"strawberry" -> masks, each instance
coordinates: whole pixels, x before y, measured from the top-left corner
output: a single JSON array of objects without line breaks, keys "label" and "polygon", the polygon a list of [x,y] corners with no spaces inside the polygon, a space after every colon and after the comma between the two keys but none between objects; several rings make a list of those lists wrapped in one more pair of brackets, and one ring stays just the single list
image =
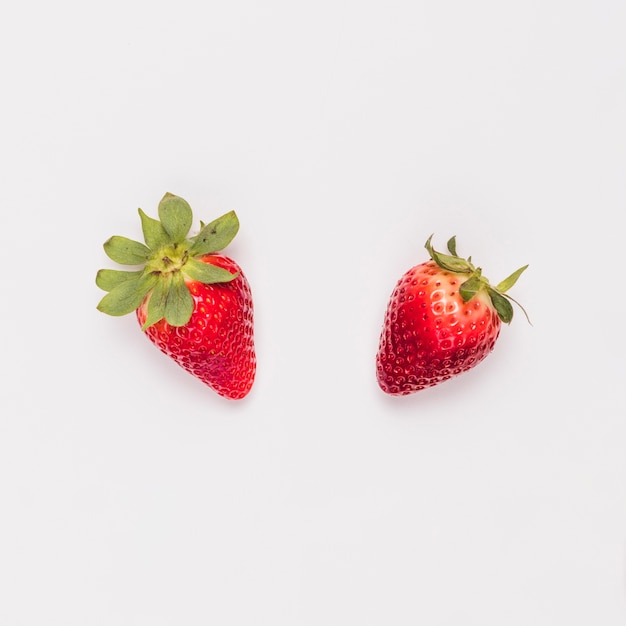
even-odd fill
[{"label": "strawberry", "polygon": [[134,312],[145,335],[165,354],[220,395],[229,399],[242,399],[249,393],[255,379],[256,361],[253,332],[253,304],[250,286],[240,267],[235,261],[219,252],[229,244],[238,232],[239,222],[234,210],[205,225],[201,223],[199,234],[188,238],[193,219],[191,207],[180,197],[166,193],[158,205],[159,220],[149,217],[139,208],[145,244],[115,235],[104,243],[104,251],[116,263],[139,267],[129,271],[102,269],[97,272],[96,284],[107,293],[96,307],[104,313],[118,317]]},{"label": "strawberry", "polygon": [[499,336],[502,322],[509,324],[513,316],[512,298],[506,294],[528,266],[521,267],[494,288],[470,259],[463,259],[456,254],[456,238],[452,236],[447,245],[450,255],[435,252],[431,244],[432,234],[425,245],[432,259],[408,269],[397,283],[388,302],[376,358],[376,369],[378,384],[385,393],[396,396],[407,395],[441,383],[473,368],[491,353]]}]

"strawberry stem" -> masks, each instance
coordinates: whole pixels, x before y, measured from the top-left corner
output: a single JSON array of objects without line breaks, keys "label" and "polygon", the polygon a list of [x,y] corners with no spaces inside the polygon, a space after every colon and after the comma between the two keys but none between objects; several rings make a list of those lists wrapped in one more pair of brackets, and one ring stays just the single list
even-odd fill
[{"label": "strawberry stem", "polygon": [[125,315],[139,308],[148,297],[148,313],[144,329],[164,318],[173,326],[183,326],[190,320],[193,310],[193,300],[186,281],[195,281],[207,284],[229,282],[239,275],[222,268],[202,261],[204,255],[218,252],[228,245],[239,231],[239,221],[233,210],[206,225],[202,221],[200,233],[192,237],[187,237],[193,221],[192,209],[184,199],[166,192],[158,206],[159,219],[150,218],[139,208],[139,212],[145,244],[115,235],[105,242],[104,249],[109,258],[120,264],[138,266],[139,270],[127,271],[102,269],[97,274],[95,283],[107,293],[97,306],[99,310],[110,315]]},{"label": "strawberry stem", "polygon": [[486,292],[490,299],[493,306],[502,322],[509,324],[513,317],[513,311],[512,302],[519,306],[525,315],[528,323],[532,325],[528,314],[522,305],[506,293],[517,281],[521,274],[527,269],[528,265],[521,267],[499,283],[496,287],[492,287],[486,277],[483,276],[481,268],[476,268],[471,261],[471,257],[464,259],[457,255],[456,246],[456,236],[451,237],[446,244],[450,255],[443,254],[435,250],[431,243],[433,235],[432,234],[424,244],[432,260],[441,268],[459,275],[471,274],[461,285],[459,292],[464,301],[468,302],[480,292]]}]

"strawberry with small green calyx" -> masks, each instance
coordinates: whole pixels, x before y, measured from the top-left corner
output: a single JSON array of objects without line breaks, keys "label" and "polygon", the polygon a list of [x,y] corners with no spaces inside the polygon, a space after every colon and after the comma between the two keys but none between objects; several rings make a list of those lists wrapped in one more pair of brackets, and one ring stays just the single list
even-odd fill
[{"label": "strawberry with small green calyx", "polygon": [[234,238],[239,228],[239,221],[233,210],[206,225],[202,223],[198,234],[188,237],[194,217],[191,208],[185,200],[167,192],[158,205],[158,220],[150,217],[139,209],[145,244],[121,236],[113,236],[104,243],[105,253],[116,263],[140,268],[129,270],[100,269],[96,277],[96,284],[107,293],[96,307],[105,314],[122,316],[134,311],[145,335],[164,353],[223,397],[239,400],[248,394],[254,381],[256,370],[253,324],[253,305],[250,285],[236,261],[220,253]]},{"label": "strawberry with small green calyx", "polygon": [[456,238],[452,236],[447,245],[449,254],[437,252],[431,244],[432,234],[425,245],[431,259],[408,270],[397,283],[389,299],[381,332],[376,360],[377,381],[381,389],[389,395],[407,395],[441,383],[473,368],[493,350],[501,328],[501,323],[509,324],[513,317],[513,303],[518,304],[528,319],[525,309],[507,293],[528,266],[521,267],[494,287],[470,259],[460,258],[456,251]]}]

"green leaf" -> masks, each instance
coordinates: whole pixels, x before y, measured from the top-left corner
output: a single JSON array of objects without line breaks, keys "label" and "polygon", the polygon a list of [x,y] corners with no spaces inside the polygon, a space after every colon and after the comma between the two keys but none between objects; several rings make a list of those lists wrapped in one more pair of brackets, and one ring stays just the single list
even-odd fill
[{"label": "green leaf", "polygon": [[144,264],[150,255],[150,249],[142,243],[120,236],[113,236],[105,242],[103,246],[106,254],[115,262],[125,265],[137,265]]},{"label": "green leaf", "polygon": [[157,282],[151,294],[148,302],[146,319],[142,328],[144,330],[156,323],[165,317],[166,303],[168,294],[171,284],[172,274],[164,274]]},{"label": "green leaf", "polygon": [[505,297],[512,302],[518,305],[524,314],[529,324],[532,326],[532,323],[529,316],[527,312],[521,304],[516,300],[509,295],[507,294],[506,293]]},{"label": "green leaf", "polygon": [[499,293],[494,289],[488,286],[487,290],[500,319],[505,323],[509,324],[513,317],[514,311],[512,306],[507,297]]},{"label": "green leaf", "polygon": [[129,271],[106,269],[102,269],[98,271],[96,278],[96,285],[105,291],[109,292],[117,286],[129,280],[138,278],[143,272],[142,270],[134,271]]},{"label": "green leaf", "polygon": [[169,236],[172,243],[180,243],[184,241],[191,227],[193,220],[193,215],[190,205],[183,199],[170,193],[166,193],[160,202],[158,208],[158,212],[162,226]]},{"label": "green leaf", "polygon": [[478,291],[483,287],[484,283],[480,276],[480,270],[477,270],[468,280],[460,285],[459,292],[464,301],[464,302],[468,302],[471,298],[475,296]]},{"label": "green leaf", "polygon": [[141,208],[138,210],[141,220],[143,233],[145,242],[150,249],[154,251],[171,242],[168,234],[163,227],[160,221],[146,215]]},{"label": "green leaf", "polygon": [[447,243],[447,247],[449,251],[452,255],[456,257],[458,256],[456,250],[456,236],[452,236]]},{"label": "green leaf", "polygon": [[528,267],[528,265],[525,265],[517,270],[512,274],[506,278],[494,288],[501,293],[504,293],[510,289],[517,281],[520,276]]},{"label": "green leaf", "polygon": [[169,290],[165,307],[165,320],[172,326],[184,326],[190,319],[194,309],[194,301],[181,273],[178,272],[173,274],[171,286]]},{"label": "green leaf", "polygon": [[136,310],[141,304],[144,298],[147,294],[155,285],[158,279],[157,275],[151,273],[149,274],[143,274],[137,278],[128,280],[121,283],[104,296],[96,308],[104,313],[114,316],[123,316]]},{"label": "green leaf", "polygon": [[189,252],[191,256],[197,256],[223,250],[235,237],[239,229],[239,221],[235,211],[230,211],[213,221],[203,227],[199,234],[192,239],[192,245]]},{"label": "green leaf", "polygon": [[237,277],[239,274],[238,272],[234,274],[223,268],[192,258],[186,262],[183,270],[186,275],[193,280],[206,284],[220,283],[229,282]]},{"label": "green leaf", "polygon": [[432,234],[425,244],[425,246],[431,257],[439,267],[457,273],[471,273],[474,269],[467,260],[454,256],[446,255],[435,251],[431,244]]}]

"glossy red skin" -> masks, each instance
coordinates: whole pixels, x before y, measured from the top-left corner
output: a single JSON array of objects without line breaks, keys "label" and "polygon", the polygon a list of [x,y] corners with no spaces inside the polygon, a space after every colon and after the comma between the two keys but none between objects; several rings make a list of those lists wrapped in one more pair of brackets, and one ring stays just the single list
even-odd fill
[{"label": "glossy red skin", "polygon": [[493,349],[500,332],[501,322],[488,297],[479,294],[465,303],[459,293],[459,286],[467,279],[467,275],[457,274],[439,268],[432,260],[411,268],[397,283],[391,295],[386,312],[376,360],[378,384],[385,393],[396,396],[407,395],[441,383],[474,367],[488,356]]},{"label": "glossy red skin", "polygon": [[[230,399],[242,399],[249,393],[254,381],[256,370],[256,360],[253,330],[253,304],[250,286],[240,267],[231,259],[221,254],[209,254],[200,259],[226,269],[232,273],[240,272],[239,276],[230,282],[207,285],[189,280],[187,284],[195,302],[195,307],[190,320],[184,327],[171,327],[164,319],[144,330],[147,337],[164,353],[223,397]],[[149,296],[136,311],[139,324],[144,324]]]}]

